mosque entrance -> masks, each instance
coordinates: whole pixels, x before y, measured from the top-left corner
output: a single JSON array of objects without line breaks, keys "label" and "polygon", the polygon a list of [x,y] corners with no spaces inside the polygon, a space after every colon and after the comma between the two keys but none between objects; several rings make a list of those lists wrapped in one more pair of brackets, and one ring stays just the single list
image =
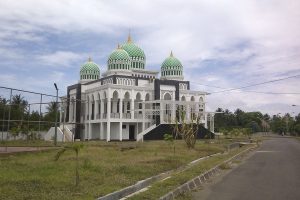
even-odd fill
[{"label": "mosque entrance", "polygon": [[135,140],[135,125],[129,125],[129,140]]}]

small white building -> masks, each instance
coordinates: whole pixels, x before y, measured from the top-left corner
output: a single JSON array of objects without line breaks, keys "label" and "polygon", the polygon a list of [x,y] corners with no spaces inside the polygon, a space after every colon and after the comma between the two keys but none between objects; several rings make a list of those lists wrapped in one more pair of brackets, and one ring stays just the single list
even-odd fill
[{"label": "small white building", "polygon": [[134,43],[129,35],[127,42],[113,51],[110,55],[107,61],[108,68],[101,76],[98,65],[89,58],[88,62],[82,65],[80,71],[80,81],[76,84],[69,86],[67,90],[67,95],[61,99],[64,102],[61,110],[61,122],[72,131],[76,139],[88,140],[97,139],[109,141],[114,140],[142,140],[144,135],[161,124],[170,124],[174,123],[178,114],[177,109],[184,109],[186,112],[186,121],[191,122],[197,117],[200,117],[200,121],[206,129],[207,126],[208,113],[205,112],[205,98],[208,93],[199,91],[191,91],[189,81],[185,81],[183,75],[183,67],[180,61],[171,54],[162,62],[160,79],[158,76],[159,71],[145,69],[146,61],[146,57],[143,50]]}]

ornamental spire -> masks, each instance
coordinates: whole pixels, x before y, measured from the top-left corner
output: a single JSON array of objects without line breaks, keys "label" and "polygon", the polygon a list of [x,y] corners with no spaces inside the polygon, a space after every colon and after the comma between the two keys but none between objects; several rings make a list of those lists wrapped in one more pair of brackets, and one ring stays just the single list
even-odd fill
[{"label": "ornamental spire", "polygon": [[170,57],[173,57],[173,53],[171,49]]},{"label": "ornamental spire", "polygon": [[128,38],[127,42],[130,43],[132,42],[131,33],[130,29],[129,31]]},{"label": "ornamental spire", "polygon": [[117,49],[120,49],[121,48],[119,43],[118,42]]},{"label": "ornamental spire", "polygon": [[92,62],[92,59],[89,55],[88,62]]}]

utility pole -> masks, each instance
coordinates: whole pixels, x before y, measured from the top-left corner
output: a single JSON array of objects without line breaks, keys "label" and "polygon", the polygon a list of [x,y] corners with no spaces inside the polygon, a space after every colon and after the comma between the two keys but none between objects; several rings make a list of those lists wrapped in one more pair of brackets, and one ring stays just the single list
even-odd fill
[{"label": "utility pole", "polygon": [[58,111],[58,88],[55,82],[54,84],[56,91],[56,99],[55,114],[55,129],[54,142],[55,147],[57,144],[57,125]]}]

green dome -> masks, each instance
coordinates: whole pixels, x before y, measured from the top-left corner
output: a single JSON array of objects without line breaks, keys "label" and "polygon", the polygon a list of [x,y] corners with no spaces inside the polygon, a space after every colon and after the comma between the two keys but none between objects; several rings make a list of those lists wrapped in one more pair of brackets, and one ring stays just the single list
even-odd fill
[{"label": "green dome", "polygon": [[130,60],[130,58],[128,54],[125,50],[119,48],[115,50],[110,54],[109,59],[110,60]]},{"label": "green dome", "polygon": [[108,70],[129,70],[130,68],[130,61],[131,61],[130,57],[126,51],[120,48],[120,46],[118,46],[118,48],[111,53],[108,59]]},{"label": "green dome", "polygon": [[92,80],[99,79],[100,75],[100,72],[99,67],[96,63],[92,62],[91,58],[89,58],[88,62],[84,63],[81,67],[80,72],[80,79],[83,80]]},{"label": "green dome", "polygon": [[144,69],[145,67],[145,61],[146,59],[144,51],[134,43],[133,42],[130,35],[129,34],[127,42],[121,46],[122,49],[126,51],[129,55],[131,59],[131,69]]},{"label": "green dome", "polygon": [[163,61],[161,68],[161,77],[167,79],[183,79],[183,67],[181,63],[178,59],[174,57],[172,51],[170,55],[170,56]]}]

